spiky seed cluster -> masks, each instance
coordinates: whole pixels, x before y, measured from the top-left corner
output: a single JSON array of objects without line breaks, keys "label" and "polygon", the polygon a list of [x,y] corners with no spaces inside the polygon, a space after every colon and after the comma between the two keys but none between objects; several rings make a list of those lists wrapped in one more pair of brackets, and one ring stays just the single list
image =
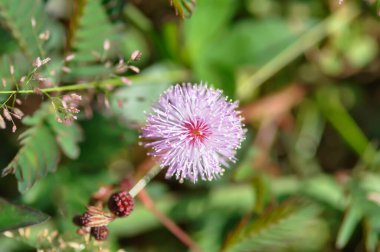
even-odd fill
[{"label": "spiky seed cluster", "polygon": [[[124,217],[129,215],[132,211],[134,207],[134,203],[132,197],[128,192],[124,191],[122,192],[118,192],[111,195],[108,201],[109,208],[112,213],[103,210],[102,204],[89,205],[86,207],[87,211],[81,215],[76,215],[73,219],[73,223],[79,227],[77,233],[81,235],[88,234],[88,233],[97,240],[102,241],[107,239],[109,232],[108,227],[107,229],[108,224],[114,220],[118,217]],[[99,200],[98,203],[102,203]]]},{"label": "spiky seed cluster", "polygon": [[76,215],[73,219],[73,223],[77,225],[78,226],[86,226],[90,221],[90,214],[87,212],[83,213],[85,214],[80,215]]},{"label": "spiky seed cluster", "polygon": [[150,141],[145,146],[153,149],[149,154],[159,158],[162,167],[168,167],[167,177],[175,176],[181,182],[186,179],[195,182],[200,178],[203,180],[213,180],[224,172],[223,167],[228,167],[228,161],[235,161],[235,153],[244,138],[245,132],[242,122],[242,118],[237,110],[239,103],[230,101],[222,95],[222,91],[213,89],[201,84],[178,84],[170,88],[162,95],[157,103],[153,107],[153,112],[147,116],[147,125],[143,128],[142,137]]},{"label": "spiky seed cluster", "polygon": [[121,217],[128,216],[133,211],[134,207],[134,202],[132,196],[127,192],[125,191],[121,191],[123,192],[119,192],[112,194],[108,201],[108,206],[111,212],[115,214],[116,216]]},{"label": "spiky seed cluster", "polygon": [[95,239],[99,241],[103,241],[106,240],[109,234],[109,231],[107,227],[105,226],[101,226],[99,227],[92,227],[90,232],[91,236],[95,238]]}]

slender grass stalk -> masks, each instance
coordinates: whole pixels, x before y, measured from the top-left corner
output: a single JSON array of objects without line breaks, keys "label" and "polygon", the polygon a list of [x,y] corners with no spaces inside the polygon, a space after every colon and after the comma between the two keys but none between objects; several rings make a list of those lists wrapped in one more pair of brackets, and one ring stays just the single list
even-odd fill
[{"label": "slender grass stalk", "polygon": [[348,27],[348,26],[360,13],[357,7],[352,4],[347,3],[342,7],[327,18],[307,31],[302,35],[293,43],[249,77],[239,86],[237,91],[240,96],[244,97],[253,92],[251,91],[256,89],[274,75],[288,64],[305,52],[314,46],[329,35],[336,33],[338,31]]}]

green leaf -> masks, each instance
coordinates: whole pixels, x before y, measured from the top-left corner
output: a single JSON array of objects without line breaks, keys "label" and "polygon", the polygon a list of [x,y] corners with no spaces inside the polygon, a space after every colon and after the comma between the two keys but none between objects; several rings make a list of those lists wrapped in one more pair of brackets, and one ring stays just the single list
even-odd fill
[{"label": "green leaf", "polygon": [[111,97],[111,106],[114,113],[122,118],[126,123],[143,123],[145,120],[145,116],[144,111],[149,112],[153,103],[156,102],[160,94],[165,90],[174,82],[178,82],[183,79],[184,75],[179,72],[177,75],[178,67],[168,65],[158,64],[141,72],[141,80],[133,81],[133,85],[118,89]]},{"label": "green leaf", "polygon": [[[2,0],[0,3],[0,20],[11,33],[13,37],[23,52],[28,56],[30,61],[39,56],[44,58],[44,49],[49,43],[44,44],[38,37],[41,33],[51,29],[54,24],[50,19],[44,10],[45,6],[41,0],[25,0],[21,1],[16,4],[13,0]],[[32,20],[35,20],[35,27],[32,26]],[[58,33],[54,33],[53,37]]]},{"label": "green leaf", "polygon": [[18,181],[18,187],[20,192],[24,193],[31,188],[38,179],[46,175],[49,171],[51,172],[55,170],[59,160],[59,151],[52,133],[48,127],[44,124],[39,124],[27,130],[20,135],[20,141],[23,146],[22,147],[14,158],[3,171],[2,176],[4,176],[10,173],[14,173]]},{"label": "green leaf", "polygon": [[18,206],[10,203],[4,199],[0,198],[0,232],[6,231],[38,224],[47,220],[49,216],[37,210],[23,206]]},{"label": "green leaf", "polygon": [[8,54],[18,49],[16,41],[13,39],[11,35],[5,28],[1,27],[0,28],[0,34],[3,36],[0,36],[0,44],[2,45],[0,49],[0,55],[7,54],[8,52]]},{"label": "green leaf", "polygon": [[327,87],[319,90],[317,94],[317,102],[322,113],[347,143],[357,154],[361,156],[365,154],[366,151],[370,153],[369,155],[369,159],[372,159],[376,151],[375,150],[361,129],[348,112],[346,108],[343,106],[339,92],[336,88],[331,87]]},{"label": "green leaf", "polygon": [[[83,78],[85,77],[89,79],[99,75],[104,76],[111,74],[111,69],[105,67],[101,62],[113,55],[118,51],[118,44],[121,40],[120,34],[110,22],[100,0],[82,0],[77,3],[78,9],[72,17],[72,27],[70,35],[70,43],[75,53],[75,57],[70,65],[71,71],[68,76],[72,78],[77,77]],[[106,52],[103,47],[104,43],[107,39],[111,44],[110,50]]]},{"label": "green leaf", "polygon": [[[235,12],[237,6],[234,1],[226,0],[218,1],[218,8],[216,8],[212,1],[200,1],[197,10],[191,19],[185,22],[185,37],[186,51],[197,78],[201,78],[224,90],[229,95],[235,95],[234,86],[227,84],[234,82],[237,71],[239,67],[248,66],[256,67],[266,63],[275,56],[279,55],[296,37],[283,20],[274,18],[259,20],[244,20],[228,25]],[[250,97],[255,87],[244,82],[238,92],[239,98],[245,98]],[[265,36],[257,36],[257,34],[265,34]]]},{"label": "green leaf", "polygon": [[319,208],[314,205],[296,201],[291,201],[283,204],[278,207],[268,211],[254,220],[252,223],[245,226],[239,227],[236,231],[231,234],[222,251],[229,252],[245,251],[249,252],[260,251],[281,251],[286,248],[297,247],[297,244],[303,239],[308,239],[308,232],[305,231],[311,229],[315,222],[316,218],[319,213]]},{"label": "green leaf", "polygon": [[143,123],[145,120],[145,116],[144,111],[150,111],[152,104],[157,100],[159,96],[163,91],[169,87],[170,83],[155,83],[153,86],[151,82],[138,85],[133,85],[129,87],[122,88],[115,93],[112,98],[112,107],[115,113],[123,118],[124,121],[128,123]]},{"label": "green leaf", "polygon": [[224,31],[229,21],[232,17],[236,9],[234,0],[222,0],[218,1],[218,8],[215,8],[215,3],[212,1],[206,1],[204,0],[199,2],[197,11],[191,19],[185,21],[184,26],[185,37],[186,41],[185,41],[189,56],[194,64],[198,63],[193,61],[202,56],[208,48],[213,46],[213,42],[220,42],[221,31]]},{"label": "green leaf", "polygon": [[15,174],[18,184],[18,188],[21,193],[24,193],[30,189],[37,180],[47,175],[48,172],[53,172],[56,170],[60,157],[59,147],[70,158],[76,158],[79,154],[79,148],[77,144],[81,139],[81,133],[78,127],[75,123],[70,126],[60,125],[55,120],[53,111],[50,110],[50,104],[43,104],[41,107],[33,116],[24,118],[23,123],[32,127],[23,132],[19,137],[22,146],[14,158],[2,172],[2,177],[11,173]]},{"label": "green leaf", "polygon": [[78,142],[82,140],[82,134],[81,130],[77,124],[67,125],[60,123],[57,122],[53,116],[49,116],[47,120],[49,124],[54,132],[56,136],[56,140],[63,153],[68,157],[72,159],[75,159],[79,157],[80,151],[78,144]]},{"label": "green leaf", "polygon": [[[26,73],[29,69],[30,65],[29,66],[28,59],[20,51],[16,51],[16,52],[9,54],[5,54],[1,56],[0,57],[0,72],[1,90],[4,91],[10,90],[13,87],[15,80],[19,80],[22,75]],[[13,65],[14,67],[14,75],[12,76],[10,72],[10,66]],[[0,101],[4,100],[9,96],[7,95],[0,95]],[[3,84],[3,80],[5,81],[6,85],[4,88]],[[14,64],[16,63],[17,65]]]},{"label": "green leaf", "polygon": [[174,7],[176,11],[176,14],[181,16],[183,18],[187,18],[191,17],[192,13],[193,12],[196,5],[196,0],[170,0],[170,2]]},{"label": "green leaf", "polygon": [[364,232],[365,243],[367,251],[376,251],[376,250],[379,240],[380,237],[378,232],[374,229],[369,220],[365,221]]},{"label": "green leaf", "polygon": [[37,125],[42,123],[49,114],[53,112],[54,111],[50,110],[51,108],[49,103],[45,103],[41,105],[40,109],[36,110],[32,116],[27,116],[23,118],[22,122],[24,125],[33,126]]},{"label": "green leaf", "polygon": [[301,193],[326,203],[335,208],[339,210],[343,210],[346,205],[346,199],[343,188],[338,184],[338,182],[329,176],[323,175],[318,175],[304,182]]},{"label": "green leaf", "polygon": [[197,242],[200,247],[205,251],[210,252],[218,251],[220,246],[220,232],[224,227],[228,221],[228,219],[222,212],[218,211],[213,211],[215,212],[205,213],[202,219],[203,223],[202,224],[203,228],[196,232],[194,238]]},{"label": "green leaf", "polygon": [[358,206],[354,205],[352,205],[348,210],[346,213],[341,226],[338,232],[338,234],[336,244],[337,248],[341,249],[342,248],[347,244],[355,229],[355,228],[358,224],[363,216],[363,214],[361,210]]},{"label": "green leaf", "polygon": [[349,186],[351,203],[345,214],[344,218],[338,233],[336,244],[337,248],[344,248],[354,234],[355,229],[360,225],[364,232],[364,242],[369,251],[374,251],[380,234],[380,219],[379,215],[380,207],[378,200],[380,190],[379,183],[380,180],[378,175],[374,173],[368,173],[366,172],[361,174],[360,178],[355,178],[350,181]]}]

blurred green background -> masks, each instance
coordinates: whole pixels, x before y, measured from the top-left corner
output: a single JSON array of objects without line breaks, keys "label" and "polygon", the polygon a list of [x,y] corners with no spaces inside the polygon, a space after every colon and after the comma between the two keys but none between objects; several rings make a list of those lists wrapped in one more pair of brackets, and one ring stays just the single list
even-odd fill
[{"label": "blurred green background", "polygon": [[[0,226],[2,231],[11,229],[0,236],[0,251],[144,251],[190,251],[160,221],[157,217],[138,200],[131,216],[110,223],[110,238],[104,242],[87,241],[76,233],[77,227],[71,222],[72,216],[84,212],[89,199],[100,187],[119,183],[122,178],[140,175],[138,168],[146,158],[146,152],[139,144],[139,127],[144,124],[145,114],[161,92],[174,83],[189,82],[205,82],[224,91],[226,96],[239,101],[248,131],[247,138],[238,152],[238,160],[218,181],[180,184],[174,180],[166,180],[162,171],[146,188],[156,207],[179,225],[203,251],[380,251],[380,157],[378,149],[380,134],[380,58],[378,42],[380,38],[379,13],[380,1],[345,0],[341,5],[338,0],[196,0],[176,0],[171,7],[170,1],[112,0],[0,0],[0,77],[8,84],[31,71],[33,61],[38,57],[52,59],[40,72],[53,87],[92,82],[120,85],[122,77],[129,77],[133,85],[112,89],[83,90],[78,92],[88,100],[69,138],[56,142],[62,153],[57,170],[48,174],[38,166],[19,166],[30,171],[31,185],[20,184],[20,178],[10,175],[0,179]],[[0,132],[0,167],[5,168],[21,148],[17,138],[21,132],[38,125],[28,120],[16,121],[19,130],[13,134],[9,128]],[[20,108],[28,115],[42,111],[35,119],[45,118],[57,138],[65,130],[57,128],[41,105],[46,98],[33,94],[24,97]],[[115,74],[109,65],[117,63],[119,58],[129,58],[133,50],[141,50],[143,57],[136,65],[142,73]],[[32,223],[38,223],[46,218],[43,212],[51,217],[45,222],[17,230],[23,216]],[[49,39],[42,42],[38,35],[49,30]],[[106,40],[111,42],[110,50],[105,53],[103,47]],[[69,62],[63,58],[71,53],[75,53],[75,59]],[[13,85],[5,85],[0,91],[13,89]],[[0,103],[9,97],[0,93]],[[37,27],[31,28],[31,19],[35,19]],[[10,65],[15,67],[15,75],[10,74]],[[30,207],[21,208],[10,203]],[[39,145],[48,144],[40,139]]]}]

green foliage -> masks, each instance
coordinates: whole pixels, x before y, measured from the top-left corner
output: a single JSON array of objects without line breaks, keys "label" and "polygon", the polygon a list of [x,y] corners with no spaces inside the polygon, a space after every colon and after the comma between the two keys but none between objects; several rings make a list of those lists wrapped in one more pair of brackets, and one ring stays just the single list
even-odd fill
[{"label": "green foliage", "polygon": [[48,172],[55,172],[60,158],[59,147],[69,158],[77,158],[79,154],[79,150],[77,144],[81,139],[81,135],[80,130],[76,124],[70,126],[66,126],[58,123],[52,113],[50,105],[46,104],[39,110],[35,113],[33,117],[25,117],[22,122],[31,127],[23,132],[19,137],[22,146],[18,153],[2,172],[2,176],[14,173],[18,182],[18,188],[20,192],[25,193],[32,187],[37,180],[47,175]]},{"label": "green foliage", "polygon": [[[29,67],[28,65],[28,61],[24,54],[18,51],[12,54],[6,54],[2,56],[0,56],[0,78],[1,84],[3,87],[3,82],[4,80],[5,84],[4,90],[10,90],[23,74],[27,71]],[[20,64],[17,64],[17,68],[13,69],[15,70],[13,77],[10,72],[10,67],[13,66],[13,68],[16,62]],[[4,95],[0,95],[0,103],[8,97]]]},{"label": "green foliage", "polygon": [[328,88],[324,89],[320,89],[317,95],[317,100],[322,112],[330,122],[337,130],[348,143],[352,149],[360,155],[364,154],[368,147],[370,150],[373,155],[376,150],[373,150],[368,140],[361,130],[349,114],[340,101],[340,95],[338,90],[334,88]]},{"label": "green foliage", "polygon": [[[70,65],[71,68],[70,77],[92,78],[95,76],[106,76],[113,72],[102,64],[102,63],[117,52],[121,38],[120,34],[108,19],[106,12],[100,0],[82,0],[77,2],[77,9],[74,16],[71,19],[72,25],[70,35],[70,43],[76,57]],[[110,44],[110,48],[106,51],[103,47],[107,40]]]},{"label": "green foliage", "polygon": [[358,206],[353,206],[348,209],[344,219],[341,227],[339,231],[336,243],[337,248],[343,248],[348,242],[360,220],[362,218],[362,214]]},{"label": "green foliage", "polygon": [[332,207],[339,210],[344,210],[347,204],[347,200],[344,194],[344,189],[332,178],[328,176],[324,175],[318,175],[320,176],[315,176],[307,181],[305,181],[304,188],[301,193],[327,204]]},{"label": "green foliage", "polygon": [[181,69],[175,66],[160,64],[162,65],[157,65],[145,70],[141,74],[146,77],[140,80],[134,81],[132,86],[124,87],[116,91],[112,96],[111,101],[111,105],[114,113],[123,119],[126,123],[138,123],[143,124],[145,120],[145,116],[144,111],[149,112],[152,104],[158,99],[159,95],[169,87],[172,82],[181,82]]},{"label": "green foliage", "polygon": [[177,15],[181,16],[183,18],[190,18],[194,10],[196,4],[196,0],[169,0],[170,2],[174,7]]},{"label": "green foliage", "polygon": [[[379,53],[380,29],[378,23],[379,1],[340,1],[212,0],[133,1],[117,0],[0,0],[0,105],[23,76],[31,77],[31,83],[18,85],[24,93],[13,97],[5,104],[11,112],[14,106],[29,116],[21,120],[12,118],[21,132],[11,133],[9,128],[0,131],[0,166],[5,167],[3,175],[14,173],[1,179],[0,202],[0,231],[29,226],[48,219],[41,211],[50,213],[50,221],[28,227],[29,237],[23,231],[7,232],[8,237],[0,236],[0,251],[58,250],[62,248],[87,251],[107,250],[146,251],[185,251],[189,249],[167,229],[165,215],[177,224],[204,251],[273,251],[277,252],[362,251],[378,251],[380,247],[380,154],[376,139],[380,139],[379,84]],[[219,180],[194,184],[164,179],[164,171],[145,187],[159,214],[136,199],[134,212],[126,218],[118,218],[109,225],[110,237],[102,243],[89,241],[76,234],[77,227],[71,222],[72,217],[83,212],[91,197],[112,190],[125,178],[133,178],[132,185],[143,175],[147,156],[140,143],[139,131],[152,104],[166,88],[175,83],[203,81],[223,90],[225,94],[239,100],[248,133],[247,138],[237,154],[238,160]],[[52,97],[56,102],[69,91],[82,96],[78,121],[69,127],[57,122],[53,110],[46,101]],[[115,71],[120,58],[142,70],[140,74],[129,77],[129,72]],[[50,62],[29,76],[35,57],[51,58]],[[127,61],[134,50],[142,51],[142,61]],[[41,33],[50,30],[50,40],[44,41],[38,38]],[[1,197],[38,209],[34,210],[9,203]],[[133,82],[125,86],[120,77],[126,77]],[[32,30],[31,18],[36,20],[36,27]],[[76,57],[69,61],[66,57],[73,53]],[[288,92],[290,87],[295,87],[296,92]],[[18,133],[21,145],[15,140]],[[17,184],[21,195],[15,191]],[[0,115],[4,117],[3,106]]]},{"label": "green foliage", "polygon": [[82,133],[80,129],[77,124],[70,125],[68,126],[57,122],[53,116],[48,116],[47,121],[53,132],[55,136],[58,145],[63,153],[69,158],[74,159],[78,158],[80,151],[78,144],[82,137]]},{"label": "green foliage", "polygon": [[368,251],[376,251],[377,242],[380,236],[380,218],[378,214],[380,210],[380,205],[377,197],[380,192],[379,182],[380,182],[379,174],[367,173],[362,174],[360,179],[355,179],[349,182],[349,188],[351,197],[349,206],[348,206],[337,236],[336,245],[339,249],[345,247],[352,237],[355,231],[359,226],[359,224],[363,223],[363,229],[365,230],[364,237],[365,244]]},{"label": "green foliage", "polygon": [[[185,52],[198,78],[205,79],[217,87],[223,88],[231,97],[237,92],[239,99],[245,99],[252,96],[252,92],[241,91],[241,85],[239,79],[235,90],[233,85],[223,84],[233,82],[236,78],[236,71],[243,65],[250,65],[252,68],[260,66],[267,62],[285,49],[287,45],[295,39],[295,35],[282,20],[275,18],[270,18],[258,21],[250,20],[246,20],[228,25],[236,12],[237,6],[234,1],[226,0],[218,1],[218,9],[210,1],[200,1],[198,8],[193,17],[184,24],[186,52]],[[213,22],[209,22],[211,15],[213,18]],[[263,34],[259,37],[257,34]]]},{"label": "green foliage", "polygon": [[[251,210],[255,203],[255,198],[250,187],[245,185],[239,186],[232,186],[226,185],[212,188],[200,196],[199,193],[190,193],[184,197],[179,198],[174,194],[169,191],[165,185],[152,182],[152,187],[147,189],[153,198],[157,208],[170,215],[170,217],[179,222],[196,222],[199,220],[206,220],[217,212],[224,216],[224,221],[228,221],[228,215],[239,216]],[[134,214],[128,218],[119,220],[112,223],[113,231],[117,234],[139,235],[151,229],[158,228],[160,224],[159,220],[154,216],[144,207],[140,204],[137,204]],[[224,225],[222,219],[219,219],[221,225]],[[154,192],[156,195],[153,197]]]},{"label": "green foliage", "polygon": [[[16,4],[11,0],[5,0],[0,2],[0,20],[8,30],[9,30],[17,44],[25,54],[25,55],[29,57],[30,62],[39,56],[44,58],[45,54],[44,43],[39,39],[39,35],[47,30],[51,27],[53,22],[44,10],[44,3],[40,0],[26,0]],[[32,26],[32,22],[35,23],[35,27]]]},{"label": "green foliage", "polygon": [[[0,52],[0,76],[2,87],[5,83],[4,89],[11,89],[20,81],[21,77],[27,74],[37,57],[44,58],[53,51],[63,47],[64,40],[62,27],[46,13],[44,1],[38,0],[26,0],[15,4],[14,1],[5,0],[0,2],[0,27],[2,48]],[[49,40],[41,39],[42,34],[48,34]],[[0,94],[0,102],[8,97]],[[14,70],[13,76],[10,70],[11,66]],[[32,22],[36,24],[33,28]]]},{"label": "green foliage", "polygon": [[38,224],[45,221],[50,217],[45,214],[37,210],[33,209],[23,206],[18,206],[10,203],[4,199],[0,198],[0,232],[29,226]]},{"label": "green foliage", "polygon": [[[319,208],[314,205],[310,205],[300,202],[287,202],[271,210],[267,211],[262,215],[257,217],[251,224],[238,227],[230,236],[225,245],[224,251],[232,252],[255,251],[285,251],[291,247],[299,249],[300,247],[300,239],[307,239],[309,238],[303,234],[316,223],[313,223],[319,212]],[[297,230],[293,229],[297,226]]]}]

